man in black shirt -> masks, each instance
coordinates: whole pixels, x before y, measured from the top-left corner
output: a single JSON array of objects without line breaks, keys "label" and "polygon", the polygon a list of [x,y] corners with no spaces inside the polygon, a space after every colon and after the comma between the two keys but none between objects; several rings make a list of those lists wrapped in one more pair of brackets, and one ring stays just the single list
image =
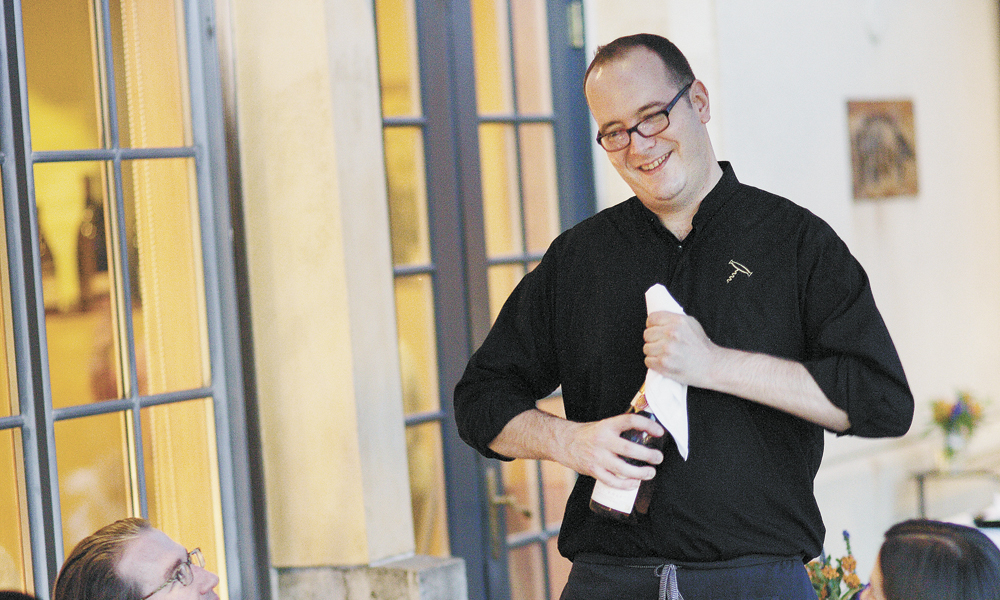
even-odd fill
[{"label": "man in black shirt", "polygon": [[[487,457],[555,460],[580,474],[566,507],[558,545],[574,563],[563,599],[647,597],[658,593],[687,598],[814,598],[803,564],[820,553],[825,530],[811,487],[823,454],[823,430],[869,437],[904,435],[912,420],[913,400],[894,346],[874,302],[865,272],[825,222],[790,201],[740,183],[730,164],[717,162],[706,127],[710,115],[708,93],[677,48],[662,37],[643,34],[619,39],[599,49],[586,75],[585,92],[608,157],[636,196],[585,221],[556,238],[537,267],[514,289],[482,347],[475,353],[455,391],[456,420],[462,437]],[[639,428],[659,437],[665,430],[642,416],[623,414],[649,368],[688,386],[689,457],[683,460],[669,439],[664,453],[621,439],[621,432]],[[624,523],[591,513],[587,505],[595,479],[615,488],[631,488],[656,476],[648,515]],[[663,283],[687,314],[645,313],[644,293],[654,283]],[[567,419],[535,409],[535,402],[561,385]],[[637,459],[651,466],[632,465],[623,458]]]}]

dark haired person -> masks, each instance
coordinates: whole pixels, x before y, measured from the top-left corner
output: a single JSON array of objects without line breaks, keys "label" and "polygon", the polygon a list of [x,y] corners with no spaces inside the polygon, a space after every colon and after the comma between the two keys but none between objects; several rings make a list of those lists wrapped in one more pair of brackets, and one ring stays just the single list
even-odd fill
[{"label": "dark haired person", "polygon": [[[462,438],[488,458],[554,460],[581,474],[568,501],[559,539],[559,551],[574,562],[563,599],[644,598],[816,599],[802,563],[820,554],[825,531],[812,486],[823,455],[823,430],[866,437],[901,436],[910,428],[914,402],[892,340],[876,307],[865,272],[833,230],[815,215],[783,198],[740,183],[731,165],[717,161],[706,125],[711,117],[708,92],[674,44],[659,36],[642,34],[618,39],[599,49],[585,77],[585,94],[606,155],[636,196],[585,220],[556,238],[539,264],[512,292],[482,346],[474,353],[455,391],[456,422]],[[619,434],[632,428],[663,436],[663,428],[637,415],[623,414],[649,368],[688,386],[689,457],[684,461],[670,439],[663,453],[622,439]],[[632,488],[656,476],[648,515],[624,524],[595,514],[587,508],[595,479],[615,488]],[[654,284],[664,284],[686,313],[646,312],[644,292]],[[536,409],[535,402],[561,386],[566,420]],[[650,466],[628,464],[622,457],[647,462]]]},{"label": "dark haired person", "polygon": [[219,584],[219,577],[204,568],[204,561],[199,548],[189,551],[162,532],[152,527],[147,520],[136,518],[126,518],[106,526],[79,542],[64,563],[55,582],[53,600],[167,600],[198,599],[219,600],[214,588]]},{"label": "dark haired person", "polygon": [[869,585],[860,596],[860,600],[1000,600],[1000,549],[982,532],[974,528],[951,523],[927,520],[910,520],[895,525],[887,531]]}]

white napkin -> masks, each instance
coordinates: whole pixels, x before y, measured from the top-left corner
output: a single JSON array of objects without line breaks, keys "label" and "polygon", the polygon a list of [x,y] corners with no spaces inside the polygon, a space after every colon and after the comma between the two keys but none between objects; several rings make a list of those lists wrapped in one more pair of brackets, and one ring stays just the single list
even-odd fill
[{"label": "white napkin", "polygon": [[[666,377],[652,369],[648,369],[645,381],[645,393],[646,399],[653,413],[673,438],[680,454],[687,461],[689,434],[687,408],[687,385]],[[657,283],[650,287],[645,294],[648,313],[663,311],[685,314],[682,308],[662,284]]]}]

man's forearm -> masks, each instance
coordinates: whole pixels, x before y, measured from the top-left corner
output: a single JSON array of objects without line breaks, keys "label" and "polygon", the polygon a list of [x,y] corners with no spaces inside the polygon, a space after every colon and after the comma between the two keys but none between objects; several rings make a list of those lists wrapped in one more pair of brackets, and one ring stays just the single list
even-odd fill
[{"label": "man's forearm", "polygon": [[569,421],[537,409],[532,409],[523,412],[511,419],[498,435],[489,445],[491,450],[507,457],[514,458],[551,460],[559,463],[558,451],[560,447],[558,440],[564,437],[567,428],[572,425]]},{"label": "man's forearm", "polygon": [[540,410],[532,409],[519,414],[510,421],[489,445],[490,450],[511,458],[539,459],[557,462],[581,474],[594,477],[613,487],[634,487],[641,480],[654,478],[656,471],[652,466],[631,464],[622,457],[634,459],[650,465],[659,464],[664,458],[660,451],[623,439],[620,434],[627,429],[641,429],[654,436],[665,435],[663,428],[651,420],[636,414],[625,414],[598,421],[582,423],[567,420]]},{"label": "man's forearm", "polygon": [[834,431],[844,432],[851,426],[847,413],[833,404],[826,396],[805,367],[801,363],[768,355],[718,347],[707,388],[744,398],[786,412]]}]

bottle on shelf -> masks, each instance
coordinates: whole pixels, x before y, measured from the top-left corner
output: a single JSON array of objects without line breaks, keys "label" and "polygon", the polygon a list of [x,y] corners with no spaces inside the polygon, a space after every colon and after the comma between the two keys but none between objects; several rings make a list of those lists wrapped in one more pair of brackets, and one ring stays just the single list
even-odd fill
[{"label": "bottle on shelf", "polygon": [[[622,520],[633,518],[638,514],[646,514],[648,510],[653,488],[653,480],[643,480],[637,489],[625,490],[610,487],[598,480],[595,484],[590,503],[591,510],[597,514],[613,519]],[[658,449],[662,451],[666,436],[655,437],[642,430],[631,429],[622,432],[621,437],[644,446]],[[645,395],[645,385],[643,385],[633,399],[626,413],[636,413],[662,425],[650,410]],[[648,464],[635,459],[623,458],[631,464],[640,466]]]}]

